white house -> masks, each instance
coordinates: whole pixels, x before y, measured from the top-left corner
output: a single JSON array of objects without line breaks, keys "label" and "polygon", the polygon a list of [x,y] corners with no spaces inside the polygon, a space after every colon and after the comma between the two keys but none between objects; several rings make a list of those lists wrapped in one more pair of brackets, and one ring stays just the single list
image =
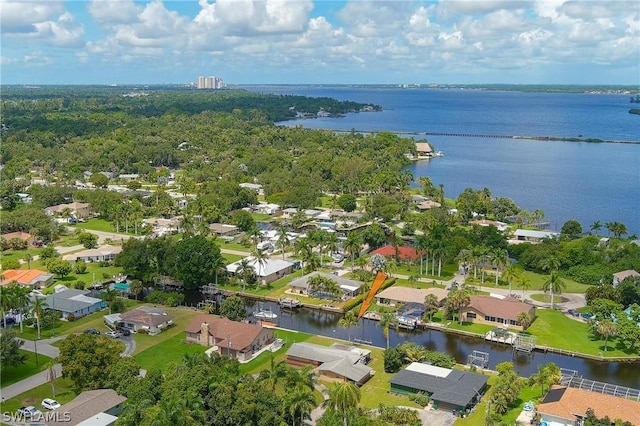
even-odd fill
[{"label": "white house", "polygon": [[[250,257],[245,258],[249,263],[249,267],[251,267],[262,282],[266,284],[274,281],[292,272],[296,264],[292,262],[284,260],[272,258],[265,259],[264,263],[258,262],[256,258],[250,256]],[[226,268],[228,272],[235,275],[240,267],[242,260],[229,264]]]},{"label": "white house", "polygon": [[71,261],[92,262],[111,261],[122,251],[122,246],[104,245],[94,249],[89,249],[63,256],[63,260]]}]

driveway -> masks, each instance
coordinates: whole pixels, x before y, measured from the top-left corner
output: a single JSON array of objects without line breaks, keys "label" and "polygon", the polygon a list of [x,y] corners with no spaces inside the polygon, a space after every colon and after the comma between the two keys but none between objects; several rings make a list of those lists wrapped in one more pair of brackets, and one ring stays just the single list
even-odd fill
[{"label": "driveway", "polygon": [[125,349],[121,354],[122,357],[128,356],[132,356],[136,348],[136,344],[135,339],[131,336],[121,336],[120,339],[124,344],[125,345]]}]

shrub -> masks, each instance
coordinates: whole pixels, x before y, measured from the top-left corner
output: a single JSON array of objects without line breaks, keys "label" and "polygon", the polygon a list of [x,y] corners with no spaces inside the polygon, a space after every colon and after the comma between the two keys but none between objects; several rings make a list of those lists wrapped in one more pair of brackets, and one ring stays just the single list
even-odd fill
[{"label": "shrub", "polygon": [[85,274],[87,271],[87,266],[85,262],[76,262],[75,269],[75,273],[78,274]]},{"label": "shrub", "polygon": [[409,396],[409,400],[418,404],[419,405],[424,407],[428,405],[430,401],[430,399],[429,395],[423,392],[419,392],[416,394],[410,394]]},{"label": "shrub", "polygon": [[74,314],[73,313],[70,313],[66,316],[66,320],[70,322],[72,322],[76,320],[76,318]]},{"label": "shrub", "polygon": [[86,286],[86,284],[84,281],[80,280],[79,280],[73,284],[74,288],[77,289],[84,290]]},{"label": "shrub", "polygon": [[387,373],[394,373],[398,372],[403,365],[403,360],[402,355],[397,348],[391,348],[384,350],[384,371]]}]

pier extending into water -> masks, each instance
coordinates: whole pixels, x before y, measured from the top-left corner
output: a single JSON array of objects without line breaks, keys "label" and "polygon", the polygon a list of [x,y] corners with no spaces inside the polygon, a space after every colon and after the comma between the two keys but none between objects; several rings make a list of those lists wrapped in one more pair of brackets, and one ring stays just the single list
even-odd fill
[{"label": "pier extending into water", "polygon": [[[524,135],[513,135],[493,134],[454,132],[406,131],[392,131],[391,133],[399,135],[430,136],[457,137],[473,138],[496,139],[519,139],[545,141],[587,142],[588,143],[609,143],[632,144],[640,144],[640,140],[620,140],[578,137],[565,137],[544,135],[540,136]],[[351,131],[336,129],[326,129],[338,133],[349,133],[374,134],[384,132],[381,130],[351,130]]]}]

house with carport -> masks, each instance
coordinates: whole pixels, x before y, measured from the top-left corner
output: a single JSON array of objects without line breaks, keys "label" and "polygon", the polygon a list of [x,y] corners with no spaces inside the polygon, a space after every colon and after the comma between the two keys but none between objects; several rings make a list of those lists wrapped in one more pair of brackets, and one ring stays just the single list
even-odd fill
[{"label": "house with carport", "polygon": [[[296,263],[290,261],[273,258],[269,258],[265,259],[264,263],[259,262],[255,257],[250,256],[245,258],[248,262],[249,267],[253,269],[256,275],[263,284],[268,284],[289,274],[292,273],[296,265]],[[226,269],[230,274],[235,275],[241,267],[242,260],[240,260],[227,265]]]},{"label": "house with carport", "polygon": [[479,401],[487,386],[488,376],[470,372],[449,369],[421,363],[414,362],[390,378],[390,392],[400,394],[416,394],[420,392],[428,394],[433,404],[433,408],[451,411],[463,412],[471,408]]},{"label": "house with carport", "polygon": [[223,317],[218,317],[211,315],[197,315],[185,329],[186,335],[186,341],[196,343],[206,347],[210,347],[212,351],[224,356],[234,357],[241,362],[245,362],[251,360],[255,354],[274,342],[274,330],[259,325],[233,321]]},{"label": "house with carport", "polygon": [[106,302],[97,298],[88,296],[89,291],[74,289],[62,289],[62,290],[46,296],[47,309],[59,312],[63,318],[68,318],[70,314],[76,319],[90,314],[99,311],[107,306]]},{"label": "house with carport", "polygon": [[156,335],[160,333],[173,325],[173,318],[164,310],[149,306],[140,306],[120,315],[119,326],[134,332],[152,335]]},{"label": "house with carport", "polygon": [[470,297],[470,303],[461,309],[461,313],[463,321],[485,324],[496,326],[509,327],[521,330],[524,328],[518,323],[518,318],[521,313],[526,313],[532,321],[535,317],[535,307],[530,304],[522,302],[515,298],[506,298],[502,299],[494,297],[474,295]]},{"label": "house with carport", "polygon": [[359,294],[364,283],[363,282],[327,273],[315,271],[298,278],[290,282],[288,292],[299,295],[310,295],[310,287],[309,280],[314,277],[319,276],[335,281],[342,291],[344,296],[348,298]]},{"label": "house with carport", "polygon": [[324,346],[303,342],[300,343],[293,343],[286,354],[288,364],[295,367],[300,367],[308,365],[313,366],[320,375],[323,380],[332,381],[342,381],[347,380],[360,386],[367,382],[376,372],[366,365],[370,357],[370,351],[365,349],[357,348],[352,346],[339,344],[330,346]]},{"label": "house with carport", "polygon": [[106,244],[97,248],[84,250],[75,253],[64,255],[63,260],[78,262],[84,262],[88,263],[93,262],[112,261],[122,250],[122,246],[118,246]]},{"label": "house with carport", "polygon": [[431,294],[435,295],[440,304],[447,297],[448,293],[445,289],[435,287],[424,289],[418,289],[400,286],[392,286],[382,291],[375,295],[378,305],[396,306],[409,303],[424,303],[426,296]]}]

